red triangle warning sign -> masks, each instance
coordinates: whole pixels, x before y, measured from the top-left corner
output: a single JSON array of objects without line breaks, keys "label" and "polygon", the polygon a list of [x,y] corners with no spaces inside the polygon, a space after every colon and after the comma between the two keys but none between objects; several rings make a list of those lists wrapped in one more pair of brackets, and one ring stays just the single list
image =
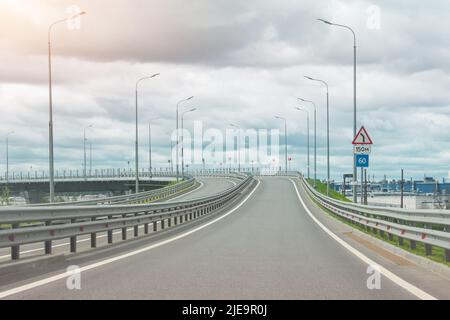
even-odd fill
[{"label": "red triangle warning sign", "polygon": [[362,126],[358,132],[353,140],[352,144],[360,144],[362,145],[373,144],[373,143],[364,126]]}]

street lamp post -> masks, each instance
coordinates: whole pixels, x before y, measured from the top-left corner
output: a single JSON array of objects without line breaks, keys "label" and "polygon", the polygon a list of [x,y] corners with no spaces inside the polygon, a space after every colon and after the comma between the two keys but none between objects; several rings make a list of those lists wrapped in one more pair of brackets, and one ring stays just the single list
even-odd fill
[{"label": "street lamp post", "polygon": [[187,113],[192,112],[196,110],[196,108],[192,108],[192,109],[182,112],[181,119],[181,146],[182,164],[182,176],[184,179],[184,143],[184,115]]},{"label": "street lamp post", "polygon": [[314,107],[314,187],[316,187],[317,172],[316,167],[317,162],[316,161],[317,151],[317,147],[316,143],[317,137],[316,132],[317,134],[316,127],[316,116],[317,112],[316,108],[316,104],[312,101],[300,98],[297,98],[302,101],[311,103]]},{"label": "street lamp post", "polygon": [[284,120],[285,126],[285,137],[284,141],[285,147],[285,174],[287,175],[287,143],[287,120],[284,118],[280,116],[275,115],[274,117],[281,120]]},{"label": "street lamp post", "polygon": [[241,142],[241,127],[237,125],[233,124],[230,123],[230,125],[238,130],[238,147],[237,145],[238,153],[238,172],[242,171],[241,170],[240,158],[241,158],[240,154]]},{"label": "street lamp post", "polygon": [[324,81],[319,79],[315,79],[308,76],[305,76],[305,78],[312,81],[316,81],[320,82],[326,86],[326,90],[327,110],[327,196],[329,196],[329,191],[330,171],[330,149],[329,128],[329,88],[328,84]]},{"label": "street lamp post", "polygon": [[296,110],[304,112],[307,114],[307,172],[308,180],[310,177],[310,147],[309,140],[310,142],[309,135],[309,114],[308,110],[298,107],[296,107]]},{"label": "street lamp post", "polygon": [[56,21],[49,26],[48,31],[48,64],[49,96],[49,180],[50,198],[50,202],[54,202],[54,161],[53,138],[53,117],[52,94],[52,77],[51,54],[51,31],[53,26],[60,23],[76,18],[87,13],[83,11],[69,17]]},{"label": "street lamp post", "polygon": [[[317,19],[329,25],[344,28],[352,32],[354,42],[353,51],[354,55],[353,82],[353,100],[354,104],[353,125],[353,136],[356,136],[356,132],[357,128],[356,125],[357,119],[357,115],[356,92],[356,63],[357,59],[356,46],[356,36],[354,30],[350,27],[346,25],[338,24],[327,21],[323,19]],[[353,188],[353,202],[356,203],[357,201],[356,189],[357,177],[357,171],[355,159],[355,155],[353,155],[353,183],[354,181]],[[363,178],[361,175],[361,180]]]},{"label": "street lamp post", "polygon": [[6,181],[8,184],[9,180],[9,135],[14,134],[14,131],[11,131],[6,134]]},{"label": "street lamp post", "polygon": [[149,177],[152,178],[152,146],[151,129],[151,121],[159,119],[160,118],[153,118],[152,120],[151,118],[148,124],[148,140],[149,142],[148,146],[149,160]]},{"label": "street lamp post", "polygon": [[92,144],[90,141],[89,146],[90,150],[89,151],[89,177],[93,176],[92,175]]},{"label": "street lamp post", "polygon": [[135,87],[135,140],[135,171],[136,169],[135,175],[136,179],[135,184],[136,193],[140,192],[139,191],[139,170],[138,143],[138,86],[141,81],[153,78],[159,75],[159,73],[157,73],[150,76],[143,77],[137,80]]},{"label": "street lamp post", "polygon": [[86,181],[87,177],[87,162],[86,145],[86,140],[87,142],[86,134],[86,130],[93,127],[92,123],[91,125],[85,127],[84,130],[83,140],[84,158],[84,170],[83,175],[84,173],[84,178]]},{"label": "street lamp post", "polygon": [[179,158],[178,154],[179,146],[179,131],[178,133],[179,125],[179,107],[181,103],[188,101],[194,98],[194,96],[191,96],[187,98],[179,101],[177,104],[176,109],[176,175],[177,183],[179,180]]}]

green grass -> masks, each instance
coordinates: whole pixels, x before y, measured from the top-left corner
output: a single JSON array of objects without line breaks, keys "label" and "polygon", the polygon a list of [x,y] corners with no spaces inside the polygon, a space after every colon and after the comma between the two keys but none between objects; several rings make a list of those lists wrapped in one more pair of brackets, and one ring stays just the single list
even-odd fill
[{"label": "green grass", "polygon": [[[347,202],[352,202],[340,193],[335,191],[334,189],[330,188],[329,192],[329,196],[334,199]],[[327,185],[319,180],[316,180],[316,190],[324,195],[327,195]],[[314,180],[312,179],[307,179],[308,183],[312,186],[314,186]]]},{"label": "green grass", "polygon": [[[312,199],[319,207],[332,217],[364,233],[381,240],[389,243],[395,246],[412,253],[426,258],[431,260],[445,265],[450,267],[450,262],[447,262],[445,258],[445,250],[442,248],[433,246],[432,253],[434,253],[430,256],[426,255],[425,246],[424,244],[416,241],[416,249],[411,249],[410,244],[410,240],[406,239],[403,239],[403,245],[399,245],[399,237],[393,235],[393,240],[389,240],[386,231],[382,237],[379,232],[376,233],[369,231],[363,226],[359,224],[353,224],[348,220],[342,217],[323,207]],[[325,193],[326,191],[326,185],[325,187]]]}]

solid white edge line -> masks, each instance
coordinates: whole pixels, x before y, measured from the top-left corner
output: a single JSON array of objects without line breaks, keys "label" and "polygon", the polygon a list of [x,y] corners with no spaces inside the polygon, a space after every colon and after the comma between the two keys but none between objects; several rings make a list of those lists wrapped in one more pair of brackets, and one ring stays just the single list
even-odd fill
[{"label": "solid white edge line", "polygon": [[422,300],[437,300],[436,298],[427,293],[406,281],[401,278],[369,258],[358,250],[354,248],[331,231],[324,225],[313,215],[304,202],[298,190],[296,183],[291,179],[289,179],[293,184],[296,191],[298,197],[302,205],[312,220],[331,237],[349,251],[361,260],[367,264],[373,266],[378,266],[381,274],[382,274],[396,284]]},{"label": "solid white edge line", "polygon": [[[205,228],[223,219],[237,210],[252,196],[259,186],[261,182],[258,178],[257,180],[257,184],[251,192],[246,196],[244,200],[235,207],[226,213],[215,219],[198,227],[174,237],[161,241],[149,246],[124,254],[91,264],[80,268],[80,273],[92,269],[96,268],[142,253],[178,240]],[[63,279],[73,275],[73,272],[65,272],[60,274],[14,288],[1,292],[0,293],[0,299],[19,293]]]}]

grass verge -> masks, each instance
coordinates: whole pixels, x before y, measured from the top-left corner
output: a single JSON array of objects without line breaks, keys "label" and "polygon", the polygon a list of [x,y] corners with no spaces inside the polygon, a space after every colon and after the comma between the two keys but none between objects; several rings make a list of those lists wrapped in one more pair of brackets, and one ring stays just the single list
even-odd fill
[{"label": "grass verge", "polygon": [[[331,188],[330,188],[329,192],[329,196],[334,199],[347,202],[351,202],[350,200],[340,193]],[[319,180],[316,180],[316,190],[324,195],[327,195],[327,185]],[[308,183],[312,186],[314,186],[314,180],[312,179],[307,179]]]},{"label": "grass verge", "polygon": [[[402,246],[399,242],[399,237],[394,234],[392,240],[389,239],[386,231],[383,236],[378,232],[376,233],[368,231],[364,226],[357,224],[353,224],[348,220],[334,213],[328,209],[323,207],[317,202],[314,199],[310,198],[315,204],[332,217],[349,226],[373,237],[383,241],[400,248],[404,250],[417,255],[445,265],[450,267],[450,262],[447,262],[445,258],[445,250],[439,247],[433,246],[433,255],[426,255],[425,247],[424,243],[416,242],[416,249],[411,249],[410,244],[410,240],[404,238]],[[325,186],[325,195],[326,193],[326,184]]]}]

